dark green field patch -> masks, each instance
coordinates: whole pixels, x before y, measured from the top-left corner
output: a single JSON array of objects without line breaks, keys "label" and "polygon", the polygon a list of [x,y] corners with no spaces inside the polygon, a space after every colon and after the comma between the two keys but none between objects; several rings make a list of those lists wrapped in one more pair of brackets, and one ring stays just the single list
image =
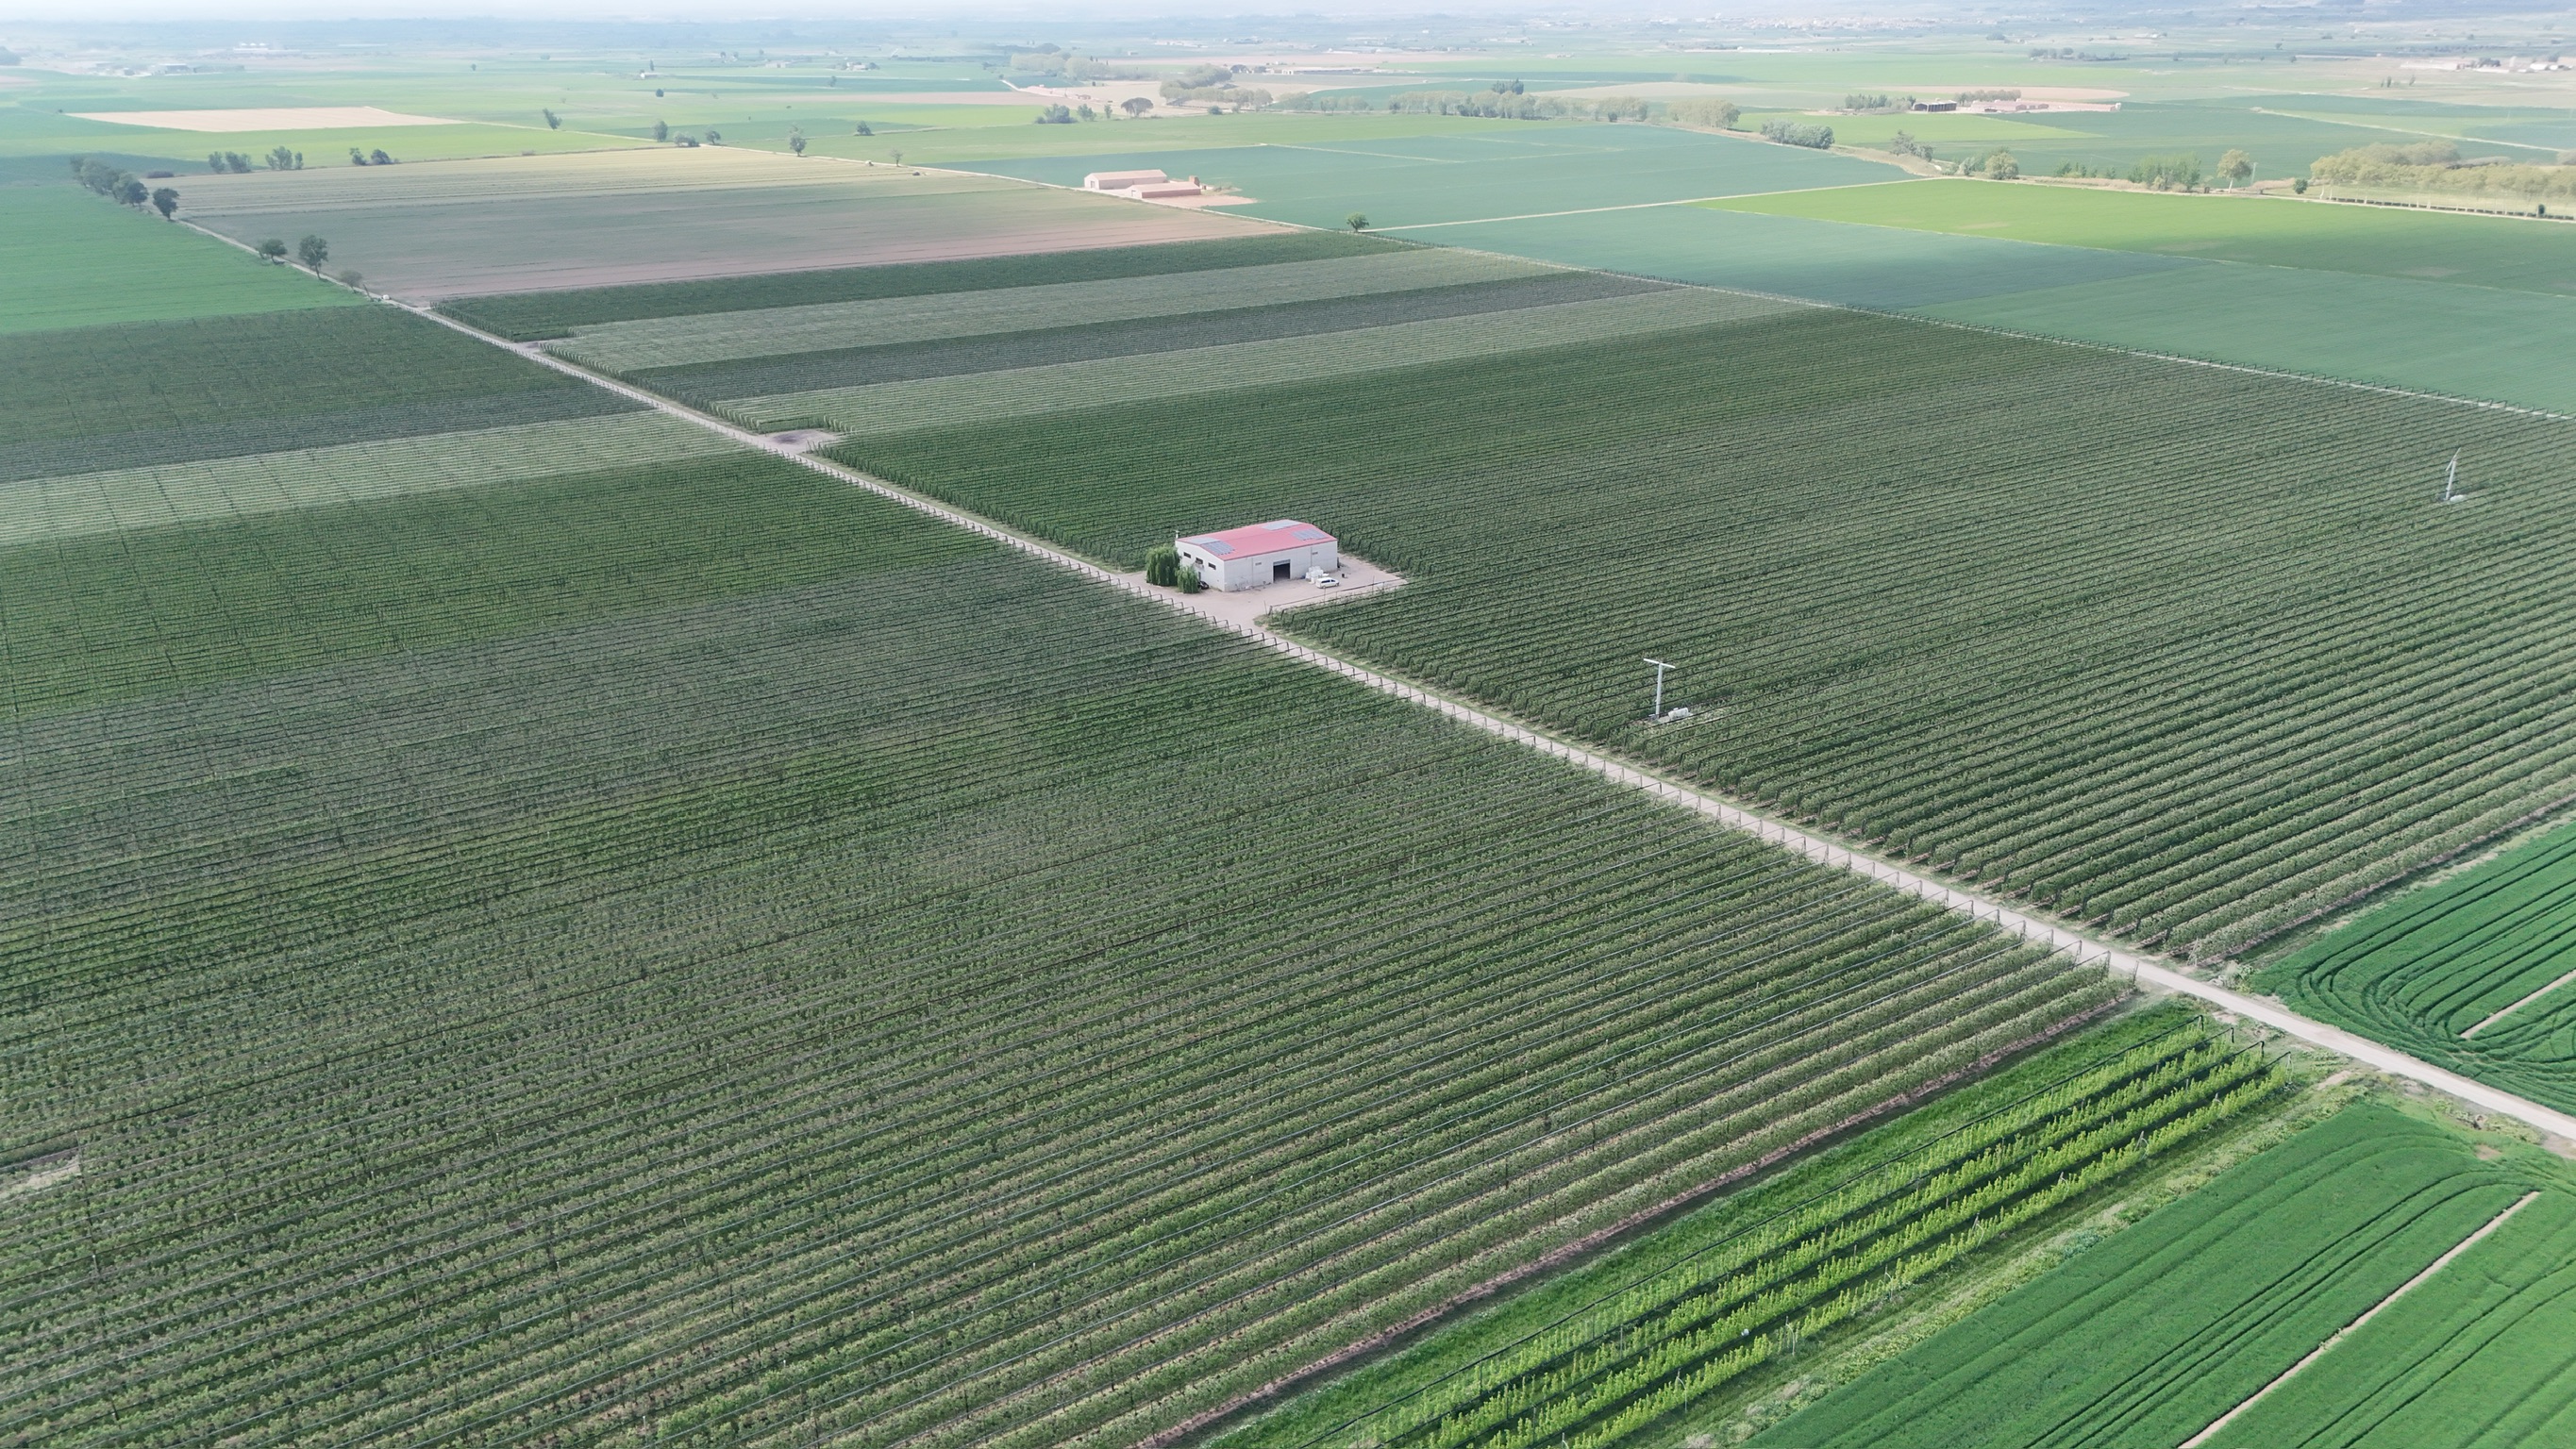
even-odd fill
[{"label": "dark green field patch", "polygon": [[[574,476],[461,493],[259,515],[230,522],[61,541],[0,551],[0,620],[6,621],[8,711],[20,717],[205,684],[566,625],[630,610],[795,586],[871,567],[871,540],[825,524],[847,505],[847,490],[807,470],[748,452],[738,457]],[[980,546],[959,533],[932,538],[959,556]]]},{"label": "dark green field patch", "polygon": [[718,401],[1314,335],[1441,318],[1501,312],[1659,290],[1662,284],[1591,272],[1569,271],[1542,276],[1062,328],[803,354],[777,358],[643,370],[627,376],[660,392],[703,405]]},{"label": "dark green field patch", "polygon": [[619,321],[1074,282],[1325,259],[1397,248],[1404,244],[1346,232],[1305,231],[1275,235],[961,260],[456,299],[442,303],[439,310],[481,329],[523,342],[567,335],[581,327]]},{"label": "dark green field patch", "polygon": [[[1812,312],[1602,344],[844,442],[833,456],[1126,567],[1171,534],[1295,516],[1332,530],[1349,552],[1412,577],[1392,596],[1292,616],[1291,631],[1670,766],[1719,789],[2150,943],[2223,953],[2576,791],[2576,427],[2552,420],[1837,312]],[[1687,727],[1648,727],[1652,680],[1642,655],[1672,661]],[[2480,493],[2464,508],[2436,502],[2452,450]]]},{"label": "dark green field patch", "polygon": [[639,410],[645,405],[597,387],[547,386],[484,395],[276,417],[254,416],[101,435],[43,439],[0,446],[0,482],[302,449],[614,414]]},{"label": "dark green field patch", "polygon": [[[0,411],[0,458],[42,460],[49,471],[88,471],[179,459],[136,455],[172,446],[184,457],[301,446],[292,425],[309,420],[315,436],[331,442],[353,441],[339,415],[382,409],[414,409],[514,393],[597,389],[418,317],[387,307],[355,306],[165,323],[140,323],[0,337],[0,376],[8,377],[9,405]],[[167,446],[139,441],[139,434],[176,430],[182,437]],[[261,446],[243,449],[221,439],[256,434]],[[603,405],[566,402],[575,417]],[[89,453],[69,443],[79,439],[98,440]],[[52,444],[53,448],[21,452],[27,444]],[[217,448],[212,454],[185,451],[198,446]]]}]

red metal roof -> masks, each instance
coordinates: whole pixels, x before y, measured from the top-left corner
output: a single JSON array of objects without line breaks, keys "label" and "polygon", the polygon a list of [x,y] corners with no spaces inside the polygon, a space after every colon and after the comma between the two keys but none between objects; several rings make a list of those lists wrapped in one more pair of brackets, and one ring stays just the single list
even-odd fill
[{"label": "red metal roof", "polygon": [[1334,536],[1312,525],[1296,520],[1277,521],[1187,537],[1181,541],[1201,548],[1221,559],[1287,551],[1316,544],[1337,542]]}]

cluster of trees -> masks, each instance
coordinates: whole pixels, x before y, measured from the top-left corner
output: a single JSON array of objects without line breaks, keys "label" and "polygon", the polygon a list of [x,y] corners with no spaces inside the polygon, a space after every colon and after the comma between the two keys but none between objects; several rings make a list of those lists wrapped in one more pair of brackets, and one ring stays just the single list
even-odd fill
[{"label": "cluster of trees", "polygon": [[281,143],[264,157],[267,167],[274,171],[304,170],[304,157]]},{"label": "cluster of trees", "polygon": [[2499,157],[2463,159],[2454,143],[2437,141],[2402,145],[2386,144],[2366,145],[2317,159],[2309,169],[2314,182],[2325,185],[2483,195],[2576,198],[2576,152],[2560,153],[2555,165],[2518,162]]},{"label": "cluster of trees", "polygon": [[1841,109],[1848,112],[1861,113],[1909,112],[1917,101],[1914,95],[1894,96],[1884,93],[1850,93],[1844,97]]},{"label": "cluster of trees", "polygon": [[248,174],[253,168],[252,159],[242,153],[225,151],[208,154],[209,169],[213,174],[236,173]]},{"label": "cluster of trees", "polygon": [[1962,164],[1962,174],[1980,176],[1990,179],[2003,180],[2018,179],[2021,174],[2017,159],[2007,149],[1997,148],[1974,160]]},{"label": "cluster of trees", "polygon": [[373,164],[381,166],[396,164],[395,159],[381,148],[374,149],[371,154],[363,154],[359,148],[352,146],[349,150],[351,164],[362,166]]},{"label": "cluster of trees", "polygon": [[1955,98],[1957,104],[1966,105],[1987,102],[2018,101],[2023,93],[2017,89],[1973,89],[1959,92]]},{"label": "cluster of trees", "polygon": [[1885,148],[1896,155],[1913,156],[1928,162],[1935,159],[1932,149],[1907,131],[1899,129]]},{"label": "cluster of trees", "polygon": [[1145,581],[1152,586],[1174,588],[1185,594],[1200,592],[1204,586],[1203,579],[1194,566],[1185,564],[1174,545],[1157,545],[1146,554]]},{"label": "cluster of trees", "polygon": [[1210,63],[1197,66],[1161,82],[1160,90],[1166,102],[1174,105],[1203,104],[1213,108],[1258,109],[1272,105],[1274,97],[1268,90],[1238,86],[1235,77],[1242,68]]},{"label": "cluster of trees", "polygon": [[1111,81],[1150,79],[1150,73],[1133,67],[1106,62],[1048,44],[1029,51],[1013,52],[1008,59],[1008,67],[1012,72],[1061,78],[1076,84]]},{"label": "cluster of trees", "polygon": [[2140,157],[2133,165],[2127,177],[2131,182],[2161,190],[2195,190],[2203,188],[2200,160],[2196,153],[2180,153],[2172,155],[2152,155]]},{"label": "cluster of trees", "polygon": [[1718,130],[1734,129],[1741,113],[1736,105],[1726,100],[1711,98],[1693,98],[1668,102],[1665,118],[1676,124]]},{"label": "cluster of trees", "polygon": [[1819,124],[1775,119],[1762,122],[1759,133],[1765,138],[1782,144],[1819,149],[1830,149],[1834,143],[1834,133],[1830,127]]},{"label": "cluster of trees", "polygon": [[140,209],[148,205],[167,219],[173,218],[180,195],[173,187],[148,188],[132,174],[94,157],[84,155],[70,158],[70,166],[77,180],[89,190],[122,204]]},{"label": "cluster of trees", "polygon": [[[328,241],[318,235],[309,233],[300,239],[294,250],[299,262],[318,276],[323,263],[329,259]],[[269,238],[259,243],[255,249],[260,256],[272,262],[282,262],[288,254],[287,244],[281,239]],[[354,285],[358,277],[356,272],[343,272],[342,279]]]}]

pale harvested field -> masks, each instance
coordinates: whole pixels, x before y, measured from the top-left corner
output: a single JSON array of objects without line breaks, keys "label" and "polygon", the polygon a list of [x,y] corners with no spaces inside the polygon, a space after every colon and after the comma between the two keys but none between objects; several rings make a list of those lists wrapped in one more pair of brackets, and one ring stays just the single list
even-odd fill
[{"label": "pale harvested field", "polygon": [[332,269],[356,268],[374,288],[424,302],[449,297],[1116,246],[1258,233],[1271,227],[1222,215],[1187,212],[993,178],[717,148],[643,150],[193,178],[184,218],[245,243],[317,233],[330,241]]},{"label": "pale harvested field", "polygon": [[416,126],[458,124],[450,119],[392,112],[371,106],[340,107],[279,107],[203,110],[129,111],[74,113],[78,118],[148,128],[206,133],[224,133]]},{"label": "pale harvested field", "polygon": [[579,328],[574,338],[549,349],[586,364],[615,371],[709,363],[843,347],[881,345],[1357,296],[1543,275],[1553,269],[1509,258],[1442,250],[1422,250],[1161,275],[639,320]]},{"label": "pale harvested field", "polygon": [[1793,309],[1797,304],[1719,292],[1679,289],[1289,338],[726,401],[719,411],[745,426],[763,429],[817,424],[846,435],[878,434],[1393,369],[1742,320]]}]

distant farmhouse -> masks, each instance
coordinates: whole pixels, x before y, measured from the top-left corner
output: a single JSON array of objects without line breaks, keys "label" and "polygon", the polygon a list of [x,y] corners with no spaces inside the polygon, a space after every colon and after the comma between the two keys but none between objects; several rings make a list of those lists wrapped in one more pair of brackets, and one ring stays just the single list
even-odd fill
[{"label": "distant farmhouse", "polygon": [[1206,586],[1219,591],[1237,591],[1334,572],[1340,567],[1336,537],[1310,524],[1295,520],[1276,521],[1178,539],[1175,544],[1185,565],[1195,567]]},{"label": "distant farmhouse", "polygon": [[1185,180],[1170,179],[1161,169],[1088,173],[1083,183],[1085,189],[1140,199],[1158,199],[1201,195],[1204,189],[1194,176]]}]

